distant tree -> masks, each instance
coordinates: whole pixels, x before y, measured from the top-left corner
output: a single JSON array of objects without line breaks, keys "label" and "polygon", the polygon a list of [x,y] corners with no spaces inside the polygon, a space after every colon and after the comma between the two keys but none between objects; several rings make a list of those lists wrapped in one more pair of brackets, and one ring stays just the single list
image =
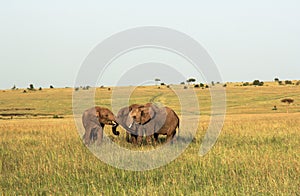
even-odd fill
[{"label": "distant tree", "polygon": [[254,80],[253,83],[253,85],[258,86],[263,86],[264,84],[264,82],[258,80]]},{"label": "distant tree", "polygon": [[282,81],[279,81],[278,84],[281,85],[283,84]]},{"label": "distant tree", "polygon": [[75,91],[78,91],[79,89],[79,87],[75,87]]},{"label": "distant tree", "polygon": [[294,102],[295,101],[291,98],[287,98],[283,99],[280,101],[287,104],[287,114],[288,112],[288,108],[290,104]]},{"label": "distant tree", "polygon": [[199,88],[201,86],[199,84],[195,84],[194,87],[195,88]]},{"label": "distant tree", "polygon": [[50,87],[50,89],[53,89],[54,88],[51,84]]},{"label": "distant tree", "polygon": [[158,85],[158,82],[161,81],[159,78],[155,78],[155,80],[154,80],[156,85]]},{"label": "distant tree", "polygon": [[164,83],[160,83],[161,86],[164,86],[166,84]]},{"label": "distant tree", "polygon": [[182,85],[183,85],[186,83],[184,82],[179,83]]},{"label": "distant tree", "polygon": [[260,81],[258,80],[254,80],[252,84],[255,85],[259,85]]},{"label": "distant tree", "polygon": [[16,90],[16,85],[15,85],[10,89],[15,90]]},{"label": "distant tree", "polygon": [[215,85],[214,81],[211,81],[211,85],[214,86]]},{"label": "distant tree", "polygon": [[207,86],[206,84],[205,88],[209,88],[208,84]]},{"label": "distant tree", "polygon": [[285,80],[285,84],[288,85],[288,84],[292,84],[292,81],[288,80]]},{"label": "distant tree", "polygon": [[42,89],[42,87],[39,87],[40,92]]},{"label": "distant tree", "polygon": [[244,84],[243,82],[243,86],[249,86],[250,85],[249,82],[245,82]]},{"label": "distant tree", "polygon": [[190,78],[185,81],[189,84],[195,82],[197,80],[194,78]]},{"label": "distant tree", "polygon": [[30,83],[29,88],[26,89],[33,91],[35,90],[35,89],[33,84],[31,84]]},{"label": "distant tree", "polygon": [[200,83],[200,87],[202,88],[206,86],[202,83]]},{"label": "distant tree", "polygon": [[296,82],[296,85],[300,85],[300,80]]},{"label": "distant tree", "polygon": [[187,89],[189,87],[185,86],[184,85],[184,89]]},{"label": "distant tree", "polygon": [[226,82],[223,86],[223,87],[227,87],[227,86]]},{"label": "distant tree", "polygon": [[274,80],[275,82],[279,82],[279,78],[275,78]]}]

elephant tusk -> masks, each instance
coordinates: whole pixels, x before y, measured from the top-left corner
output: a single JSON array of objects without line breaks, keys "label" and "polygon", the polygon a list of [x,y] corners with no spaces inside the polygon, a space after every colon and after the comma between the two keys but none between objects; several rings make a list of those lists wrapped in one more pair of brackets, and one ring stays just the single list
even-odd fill
[{"label": "elephant tusk", "polygon": [[117,123],[113,121],[112,120],[112,125],[115,126],[117,125]]},{"label": "elephant tusk", "polygon": [[133,124],[132,122],[129,126],[129,128],[131,128]]}]

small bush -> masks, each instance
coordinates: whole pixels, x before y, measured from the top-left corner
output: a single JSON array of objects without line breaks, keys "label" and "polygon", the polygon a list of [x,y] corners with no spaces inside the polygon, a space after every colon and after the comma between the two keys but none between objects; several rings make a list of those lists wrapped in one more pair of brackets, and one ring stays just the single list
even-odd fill
[{"label": "small bush", "polygon": [[258,86],[263,86],[264,84],[264,82],[258,80],[254,80],[253,83],[253,85]]},{"label": "small bush", "polygon": [[53,118],[56,119],[63,118],[63,117],[55,114],[54,116],[53,114]]},{"label": "small bush", "polygon": [[243,82],[243,86],[249,86],[250,85],[249,82],[245,82],[244,84]]},{"label": "small bush", "polygon": [[287,85],[292,84],[292,81],[288,80],[285,80],[285,84]]}]

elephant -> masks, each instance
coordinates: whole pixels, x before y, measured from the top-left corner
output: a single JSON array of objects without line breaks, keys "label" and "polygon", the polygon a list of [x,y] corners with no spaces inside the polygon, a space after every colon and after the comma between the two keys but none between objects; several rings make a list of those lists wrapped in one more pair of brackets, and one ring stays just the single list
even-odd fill
[{"label": "elephant", "polygon": [[[129,142],[136,144],[138,136],[139,125],[133,122],[132,118],[129,115],[130,112],[134,109],[140,107],[140,105],[136,104],[132,104],[132,105],[125,107],[121,108],[118,112],[116,119],[118,124],[122,126],[126,131],[126,141]],[[131,139],[130,137],[131,135]]]},{"label": "elephant", "polygon": [[82,122],[85,129],[85,133],[83,136],[84,142],[86,145],[90,145],[92,143],[96,141],[98,146],[101,142],[103,138],[103,134],[104,126],[107,125],[112,125],[112,131],[114,135],[119,135],[120,133],[116,130],[118,125],[118,124],[114,115],[108,108],[103,107],[95,106],[84,111],[83,115],[82,116]]},{"label": "elephant", "polygon": [[138,142],[142,141],[143,133],[144,131],[146,135],[146,140],[148,144],[151,143],[152,136],[154,136],[154,142],[157,143],[158,139],[158,135],[167,135],[166,140],[168,142],[172,142],[177,138],[174,138],[177,128],[179,133],[179,119],[177,115],[171,108],[167,107],[159,107],[151,103],[147,103],[147,104],[136,107],[131,110],[129,114],[130,118],[134,121],[135,124],[138,124],[138,129],[137,133],[138,137]]}]

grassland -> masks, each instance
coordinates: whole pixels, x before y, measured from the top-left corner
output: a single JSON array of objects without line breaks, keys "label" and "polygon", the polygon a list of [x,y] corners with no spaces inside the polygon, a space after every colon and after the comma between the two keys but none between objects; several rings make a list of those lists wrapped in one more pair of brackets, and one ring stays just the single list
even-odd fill
[{"label": "grassland", "polygon": [[[270,195],[299,195],[300,179],[300,86],[281,86],[273,85],[258,87],[251,86],[245,87],[230,85],[226,88],[227,98],[227,113],[223,129],[217,143],[209,153],[203,157],[198,156],[199,147],[209,123],[210,107],[209,89],[196,89],[197,95],[200,105],[201,116],[196,137],[183,154],[169,164],[158,169],[147,171],[128,171],[115,168],[98,160],[82,143],[72,116],[72,89],[47,89],[25,93],[21,90],[8,90],[0,92],[0,114],[7,114],[0,117],[0,194],[9,195],[53,194],[124,195]],[[153,98],[157,101],[170,106],[177,112],[181,112],[179,108],[180,104],[175,94],[169,88],[145,87],[137,87],[131,97],[130,102],[146,102]],[[103,88],[96,91],[96,104],[110,107],[110,96],[112,91]],[[289,108],[289,113],[286,113],[286,106],[280,100],[287,97],[292,97],[295,101]],[[135,148],[124,141],[124,131],[119,137],[111,136],[117,143],[125,146]],[[271,110],[275,104],[279,110]],[[105,133],[110,134],[110,129],[106,128]],[[15,117],[16,113],[22,114]],[[56,116],[64,118],[52,118]]]}]

